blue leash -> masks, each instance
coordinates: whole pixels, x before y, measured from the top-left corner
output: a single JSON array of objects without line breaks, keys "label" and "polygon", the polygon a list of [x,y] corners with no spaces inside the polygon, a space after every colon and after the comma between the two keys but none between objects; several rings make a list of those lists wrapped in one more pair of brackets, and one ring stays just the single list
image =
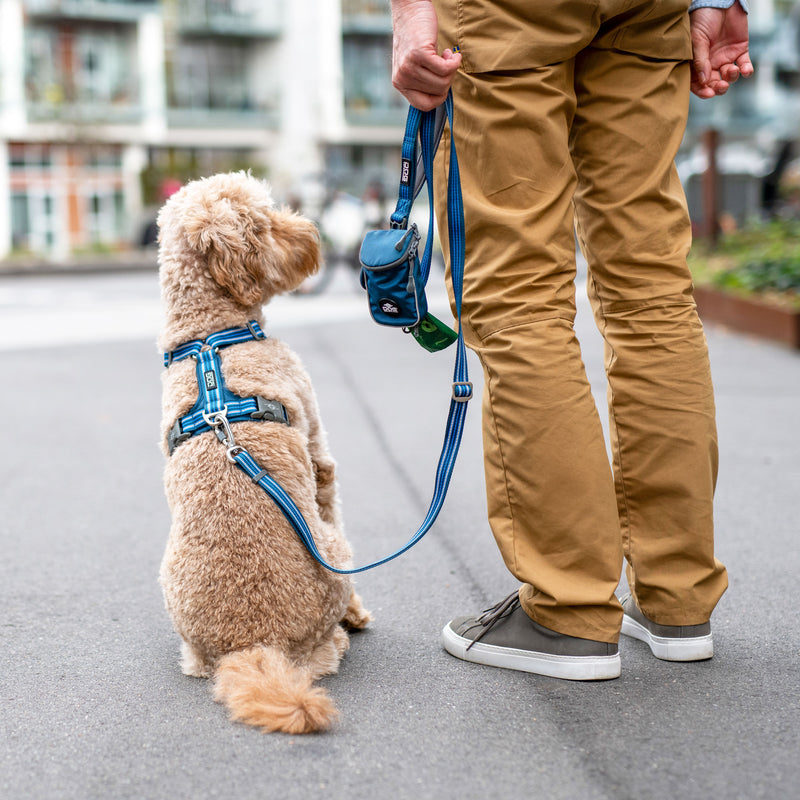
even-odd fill
[{"label": "blue leash", "polygon": [[[446,426],[444,441],[437,468],[433,496],[423,523],[406,544],[386,557],[358,568],[342,569],[330,565],[321,555],[306,521],[301,512],[283,487],[263,469],[247,450],[236,443],[224,409],[224,399],[214,393],[215,405],[202,414],[195,407],[191,413],[200,415],[201,420],[215,429],[218,437],[227,448],[227,456],[267,493],[280,509],[312,556],[323,567],[337,574],[354,574],[368,570],[393,560],[414,546],[428,531],[435,521],[444,503],[461,441],[468,402],[472,396],[472,385],[469,381],[466,349],[461,328],[461,302],[463,283],[465,237],[460,180],[454,142],[451,134],[447,208],[452,279],[458,328],[451,400]],[[425,280],[429,273],[432,250],[433,228],[433,161],[441,130],[437,128],[437,111],[422,112],[411,106],[408,115],[402,151],[403,168],[397,206],[391,217],[392,227],[407,228],[412,204],[423,182],[427,182],[431,210],[427,240],[422,262]],[[202,342],[190,342],[175,351],[166,363],[199,352]],[[452,133],[453,119],[453,95],[449,95],[444,105]],[[419,181],[416,174],[418,154],[423,166],[425,181]],[[226,339],[219,344],[227,344],[232,332],[226,331],[213,335]],[[421,154],[417,153],[417,137],[421,144]],[[202,370],[198,365],[198,380]],[[243,330],[243,341],[248,338]]]}]

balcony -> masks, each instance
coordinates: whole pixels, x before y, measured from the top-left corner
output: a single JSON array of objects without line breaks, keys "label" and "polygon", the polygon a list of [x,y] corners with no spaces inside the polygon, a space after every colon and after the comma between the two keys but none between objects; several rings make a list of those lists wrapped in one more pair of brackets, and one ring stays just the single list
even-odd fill
[{"label": "balcony", "polygon": [[26,104],[28,120],[33,123],[54,123],[66,125],[72,127],[86,127],[98,125],[134,125],[141,122],[142,112],[138,106],[126,105],[113,106],[105,103],[79,102],[59,103],[37,102],[30,102]]},{"label": "balcony", "polygon": [[283,28],[283,12],[284,0],[177,0],[175,23],[176,31],[185,36],[209,37],[214,36],[245,38],[261,38],[278,36]]},{"label": "balcony", "polygon": [[390,0],[342,0],[342,28],[344,34],[366,34],[391,35],[392,28]]},{"label": "balcony", "polygon": [[159,0],[24,0],[25,11],[30,18],[87,20],[126,23],[135,23],[143,12],[157,9],[159,5]]},{"label": "balcony", "polygon": [[234,43],[229,40],[201,40],[183,40],[174,52],[169,70],[168,95],[168,121],[170,126],[180,127],[247,128],[271,128],[277,125],[279,102],[279,86],[277,76],[265,76],[260,68],[260,45],[253,43]]},{"label": "balcony", "polygon": [[29,120],[36,122],[47,121],[75,125],[86,125],[98,123],[128,124],[138,122],[141,116],[138,82],[135,67],[135,39],[129,30],[101,25],[82,26],[77,32],[61,26],[45,24],[29,26],[25,36],[25,99]]},{"label": "balcony", "polygon": [[169,129],[187,129],[195,131],[199,130],[242,131],[275,130],[278,126],[279,116],[277,112],[267,110],[249,109],[172,108],[166,113]]}]

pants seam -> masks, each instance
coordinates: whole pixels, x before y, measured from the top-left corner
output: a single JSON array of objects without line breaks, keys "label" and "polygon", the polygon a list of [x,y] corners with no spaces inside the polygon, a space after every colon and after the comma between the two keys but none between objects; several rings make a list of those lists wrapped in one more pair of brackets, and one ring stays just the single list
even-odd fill
[{"label": "pants seam", "polygon": [[562,320],[572,325],[574,324],[574,315],[555,313],[544,316],[539,316],[494,329],[482,335],[477,333],[473,327],[472,329],[475,333],[479,341],[483,343],[492,336],[500,333],[533,324],[555,320]]},{"label": "pants seam", "polygon": [[590,270],[589,279],[592,283],[594,294],[597,299],[600,320],[602,324],[600,331],[606,345],[610,349],[611,357],[606,367],[609,395],[608,402],[609,422],[613,427],[617,443],[616,454],[619,470],[620,487],[624,510],[625,527],[627,528],[627,559],[632,562],[633,542],[630,507],[624,474],[622,452],[622,442],[614,408],[614,390],[609,374],[612,361],[616,359],[616,355],[612,345],[608,341],[606,334],[607,322],[603,299],[598,289]]},{"label": "pants seam", "polygon": [[513,562],[512,573],[517,574],[517,559],[515,525],[511,500],[509,492],[508,475],[506,467],[506,458],[503,451],[503,442],[498,432],[496,415],[494,411],[494,406],[492,392],[492,374],[490,369],[484,361],[485,368],[489,410],[491,414],[492,423],[494,430],[494,435],[497,442],[497,448],[500,456],[503,475],[503,482],[507,507],[511,530],[511,550],[513,558]]}]

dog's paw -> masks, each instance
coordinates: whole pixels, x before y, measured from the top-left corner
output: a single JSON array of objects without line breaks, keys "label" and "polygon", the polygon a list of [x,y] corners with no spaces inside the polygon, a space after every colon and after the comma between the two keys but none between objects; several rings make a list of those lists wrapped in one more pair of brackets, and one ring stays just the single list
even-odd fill
[{"label": "dog's paw", "polygon": [[352,592],[348,605],[343,618],[342,622],[348,629],[355,630],[363,629],[373,618],[372,614],[364,608],[361,598],[357,593]]},{"label": "dog's paw", "polygon": [[181,647],[181,669],[184,674],[191,677],[204,678],[210,678],[213,673],[213,666],[206,663],[206,662],[194,647],[184,641]]}]

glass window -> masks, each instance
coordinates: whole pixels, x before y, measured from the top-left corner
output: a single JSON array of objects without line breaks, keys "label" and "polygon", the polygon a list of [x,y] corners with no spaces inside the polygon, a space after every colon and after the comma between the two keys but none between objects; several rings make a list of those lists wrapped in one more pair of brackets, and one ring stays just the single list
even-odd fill
[{"label": "glass window", "polygon": [[134,68],[129,37],[123,33],[110,30],[81,31],[75,37],[75,80],[78,99],[86,102],[97,103],[126,104],[132,102]]},{"label": "glass window", "polygon": [[403,98],[393,88],[391,82],[391,39],[383,36],[347,36],[343,43],[343,60],[345,83],[345,105],[348,112],[365,113],[383,112],[404,108]]},{"label": "glass window", "polygon": [[246,63],[247,47],[208,42],[193,42],[181,44],[176,56],[171,100],[173,107],[185,108],[246,110],[252,107],[247,91]]},{"label": "glass window", "polygon": [[13,193],[11,199],[11,224],[12,246],[17,249],[25,249],[29,248],[30,226],[28,199],[27,194],[21,193]]},{"label": "glass window", "polygon": [[62,60],[61,42],[56,29],[30,25],[26,28],[25,41],[25,80],[26,96],[29,102],[45,102],[56,105],[65,100],[66,88],[64,78],[57,66]]}]

